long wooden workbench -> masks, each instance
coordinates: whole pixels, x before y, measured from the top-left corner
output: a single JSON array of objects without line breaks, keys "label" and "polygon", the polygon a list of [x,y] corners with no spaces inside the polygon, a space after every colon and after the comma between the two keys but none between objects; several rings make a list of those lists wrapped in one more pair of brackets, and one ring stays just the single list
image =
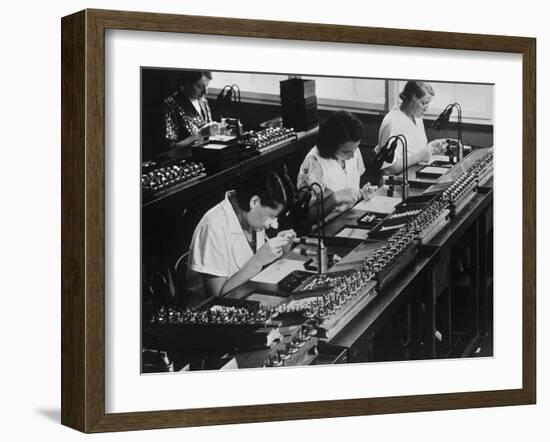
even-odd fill
[{"label": "long wooden workbench", "polygon": [[[436,330],[436,306],[439,296],[447,290],[447,296],[452,297],[453,281],[451,271],[452,261],[458,258],[463,249],[469,249],[469,273],[462,276],[467,283],[466,287],[471,297],[470,309],[466,314],[471,322],[466,344],[458,355],[463,356],[472,355],[475,347],[481,337],[489,332],[489,294],[491,279],[488,259],[492,226],[492,218],[493,190],[487,187],[474,195],[464,208],[428,243],[419,246],[419,252],[412,264],[401,272],[389,285],[382,289],[370,304],[366,307],[337,335],[329,342],[348,348],[348,360],[352,362],[369,360],[372,356],[372,343],[376,334],[393,314],[407,303],[412,301],[414,310],[412,322],[417,335],[413,334],[414,348],[412,357],[421,358],[430,358],[437,357],[436,348],[437,332],[442,333],[441,339],[445,340],[450,353],[444,356],[456,356],[458,352],[452,352],[453,327],[449,318],[446,330]],[[427,310],[423,314],[419,314],[419,303]],[[448,315],[452,315],[450,304]]]},{"label": "long wooden workbench", "polygon": [[[354,308],[350,309],[333,333],[315,337],[315,345],[327,347],[322,352],[324,363],[457,357],[465,357],[490,354],[492,347],[482,348],[491,334],[492,316],[491,308],[492,290],[491,281],[492,217],[493,199],[492,178],[489,178],[467,196],[456,213],[442,224],[428,240],[417,244],[414,257],[386,285],[369,287]],[[371,241],[337,237],[342,228],[357,226],[357,221],[365,212],[356,208],[347,211],[328,223],[325,230],[325,240],[330,253],[335,253],[343,257]],[[274,282],[260,282],[252,280],[225,295],[230,299],[244,300],[258,294],[287,297]],[[262,366],[261,362],[269,353],[269,348],[234,353],[239,368]],[[472,162],[468,159],[452,168],[446,181],[452,181]],[[396,349],[392,336],[397,323],[408,332]],[[294,365],[317,364],[319,359],[305,353]],[[411,195],[423,194],[427,186],[425,182],[419,187],[411,187]],[[305,261],[309,258],[294,253],[288,256],[294,261]],[[386,196],[387,188],[377,190],[377,196]],[[400,197],[399,186],[396,186],[395,197]],[[334,358],[326,357],[326,352],[333,354]]]}]

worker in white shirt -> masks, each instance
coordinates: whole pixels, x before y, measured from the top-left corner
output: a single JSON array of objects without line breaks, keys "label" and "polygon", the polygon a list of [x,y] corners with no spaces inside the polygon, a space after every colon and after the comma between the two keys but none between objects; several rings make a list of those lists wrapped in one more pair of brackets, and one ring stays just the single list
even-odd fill
[{"label": "worker in white shirt", "polygon": [[[445,139],[439,139],[428,142],[423,120],[424,115],[435,93],[433,87],[428,83],[416,81],[408,81],[400,94],[401,102],[385,115],[379,131],[379,145],[375,148],[377,153],[383,148],[390,137],[397,135],[405,135],[407,142],[407,158],[409,167],[420,162],[429,162],[432,154],[443,154],[445,150]],[[385,162],[382,166],[382,173],[388,175],[400,174],[403,169],[403,159],[402,150],[399,146],[395,151],[391,162]]]},{"label": "worker in white shirt", "polygon": [[262,270],[262,268],[279,258],[289,250],[296,235],[293,230],[280,231],[277,236],[270,239],[266,236],[265,229],[277,225],[277,217],[284,209],[293,196],[294,187],[274,171],[262,171],[242,181],[236,189],[226,193],[225,199],[207,212],[196,227],[191,242],[188,263],[188,281],[196,281],[197,277],[201,280],[204,293],[207,297],[223,295],[246,282]]},{"label": "worker in white shirt", "polygon": [[[353,206],[361,199],[369,200],[378,188],[367,183],[361,188],[360,180],[365,171],[365,168],[359,145],[364,135],[364,127],[360,120],[352,114],[346,111],[339,111],[332,114],[320,128],[318,144],[312,148],[305,158],[300,168],[297,181],[298,189],[317,183],[323,191],[323,200],[326,219],[330,219]],[[316,193],[319,189],[315,186],[312,190],[314,194],[310,207],[310,215],[315,215],[320,198]]]}]

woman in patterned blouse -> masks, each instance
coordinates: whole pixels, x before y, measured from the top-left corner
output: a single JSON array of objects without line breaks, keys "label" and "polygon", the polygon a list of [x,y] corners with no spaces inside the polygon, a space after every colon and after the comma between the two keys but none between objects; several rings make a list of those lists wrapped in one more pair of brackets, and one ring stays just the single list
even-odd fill
[{"label": "woman in patterned blouse", "polygon": [[183,71],[178,81],[178,90],[164,101],[165,139],[169,149],[187,146],[193,142],[209,136],[215,135],[218,131],[218,125],[213,121],[206,97],[208,85],[213,76],[210,71],[193,71]]}]

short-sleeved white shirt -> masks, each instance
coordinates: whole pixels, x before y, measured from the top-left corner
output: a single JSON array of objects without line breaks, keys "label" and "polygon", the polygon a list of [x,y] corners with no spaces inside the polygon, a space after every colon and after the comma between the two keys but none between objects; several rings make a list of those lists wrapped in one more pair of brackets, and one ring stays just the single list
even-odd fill
[{"label": "short-sleeved white shirt", "polygon": [[[238,272],[254,254],[251,247],[246,238],[229,198],[233,191],[226,193],[225,199],[205,213],[195,229],[189,251],[187,274],[187,287],[196,290],[202,288],[202,280],[199,274],[205,274],[228,278]],[[256,238],[257,250],[266,242],[265,230],[256,231]]]},{"label": "short-sleeved white shirt", "polygon": [[[365,172],[365,168],[362,156],[360,150],[356,149],[351,159],[345,161],[345,168],[343,168],[338,160],[330,158],[323,158],[320,154],[317,147],[315,145],[306,156],[300,168],[297,181],[298,189],[313,182],[318,182],[324,191],[328,189],[333,192],[350,188],[360,190],[360,177]],[[345,204],[341,204],[335,208],[331,214],[327,214],[330,218],[339,213],[351,207]]]}]

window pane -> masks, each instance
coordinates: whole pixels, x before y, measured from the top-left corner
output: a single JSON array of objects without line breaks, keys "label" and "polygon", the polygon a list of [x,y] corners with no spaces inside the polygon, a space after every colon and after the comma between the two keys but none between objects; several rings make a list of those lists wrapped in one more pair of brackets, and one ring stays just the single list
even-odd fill
[{"label": "window pane", "polygon": [[385,80],[363,79],[358,79],[353,81],[355,86],[358,99],[363,99],[361,98],[366,97],[365,101],[372,103],[385,104]]},{"label": "window pane", "polygon": [[368,103],[374,103],[383,105],[385,100],[385,80],[369,79],[336,78],[304,76],[303,79],[312,79],[316,81],[316,88],[318,100],[327,99],[334,100],[351,101],[365,104]]},{"label": "window pane", "polygon": [[273,94],[279,96],[279,82],[288,78],[287,75],[258,74],[254,73],[241,73],[219,72],[213,72],[213,78],[210,83],[210,87],[215,88],[222,88],[226,85],[237,84],[242,92],[249,92]]},{"label": "window pane", "polygon": [[482,118],[489,118],[492,124],[493,118],[493,85],[474,85],[456,84],[456,100],[462,107],[463,115]]}]

